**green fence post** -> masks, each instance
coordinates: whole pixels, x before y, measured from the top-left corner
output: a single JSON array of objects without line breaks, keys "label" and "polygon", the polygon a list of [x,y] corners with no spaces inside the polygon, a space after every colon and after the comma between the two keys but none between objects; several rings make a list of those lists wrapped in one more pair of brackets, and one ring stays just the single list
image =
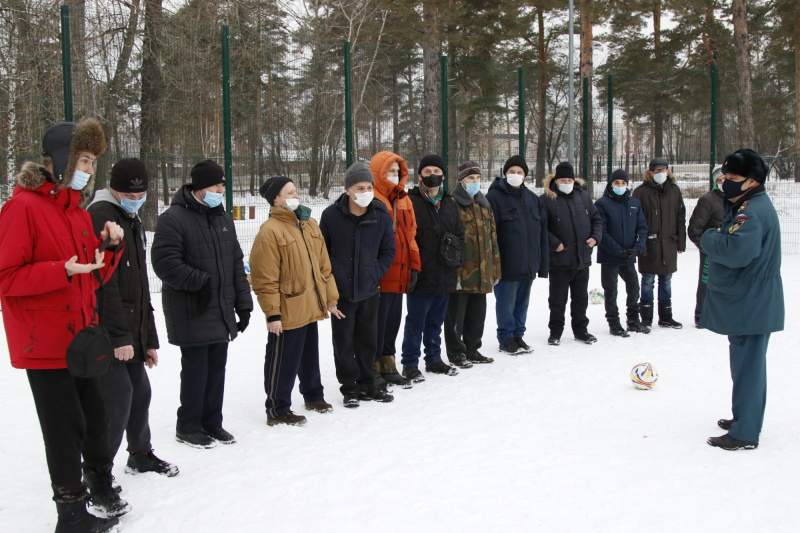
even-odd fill
[{"label": "green fence post", "polygon": [[583,98],[582,107],[582,130],[581,153],[581,177],[591,183],[589,176],[589,123],[590,119],[589,92],[589,77],[583,77],[583,85],[582,94]]},{"label": "green fence post", "polygon": [[69,9],[67,5],[60,6],[61,24],[62,69],[63,90],[64,98],[64,120],[68,122],[73,122],[73,117],[72,82],[71,75],[70,28],[69,24],[70,20]]},{"label": "green fence post", "polygon": [[714,184],[713,171],[716,160],[717,136],[717,113],[718,91],[718,71],[716,65],[711,65],[710,69],[711,81],[711,96],[710,139],[710,153],[709,176],[709,190],[713,189]]},{"label": "green fence post", "polygon": [[344,41],[344,70],[345,100],[346,156],[346,167],[349,168],[355,160],[354,154],[353,137],[352,102],[352,98],[351,91],[352,87],[351,72],[351,42]]},{"label": "green fence post", "polygon": [[608,137],[607,142],[607,178],[609,178],[613,171],[613,75],[608,75],[608,122],[607,135]]},{"label": "green fence post", "polygon": [[[448,83],[448,74],[447,70],[448,64],[448,56],[441,56],[441,123],[442,145],[442,157],[445,163],[445,167],[449,169],[449,136],[448,131],[449,127],[448,116],[449,111],[448,106],[449,102]],[[443,180],[444,191],[448,192],[448,179]]]},{"label": "green fence post", "polygon": [[518,107],[519,147],[518,152],[520,156],[524,158],[526,157],[525,134],[525,105],[524,98],[525,94],[524,87],[524,71],[523,67],[518,67]]},{"label": "green fence post", "polygon": [[233,203],[232,149],[232,137],[230,89],[230,62],[229,39],[229,26],[223,25],[221,31],[222,63],[222,88],[223,98],[224,150],[224,168],[228,183],[226,187],[226,206],[228,213],[232,213]]}]

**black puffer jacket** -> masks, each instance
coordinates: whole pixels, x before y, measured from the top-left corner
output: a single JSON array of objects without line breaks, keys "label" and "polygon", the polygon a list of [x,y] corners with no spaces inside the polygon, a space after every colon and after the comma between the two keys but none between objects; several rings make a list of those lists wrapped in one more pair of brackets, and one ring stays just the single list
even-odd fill
[{"label": "black puffer jacket", "polygon": [[95,233],[98,237],[107,221],[113,221],[122,227],[124,234],[124,246],[119,265],[101,289],[97,291],[98,297],[103,294],[103,305],[101,324],[106,327],[115,348],[132,345],[134,350],[134,358],[129,361],[145,362],[146,358],[146,350],[159,348],[149,288],[145,251],[145,236],[140,219],[137,215],[132,216],[123,210],[117,201],[106,188],[96,192],[94,200],[87,209],[91,216]]},{"label": "black puffer jacket", "polygon": [[[154,271],[163,282],[162,298],[169,343],[180,346],[199,346],[233,340],[238,334],[236,313],[253,311],[253,303],[243,264],[243,254],[238,241],[232,217],[221,207],[210,208],[196,200],[191,191],[191,185],[184,185],[174,196],[170,208],[159,217],[151,254]],[[206,281],[210,279],[211,297],[209,305],[204,309],[199,308],[200,291]]]},{"label": "black puffer jacket", "polygon": [[444,194],[439,210],[422,195],[418,186],[409,191],[408,195],[412,202],[417,226],[416,241],[419,247],[422,266],[417,282],[412,292],[422,294],[449,294],[457,289],[458,267],[445,267],[440,254],[440,237],[436,230],[437,225],[442,231],[450,232],[459,238],[463,247],[464,240],[463,229],[457,205],[449,194]]},{"label": "black puffer jacket", "polygon": [[690,239],[698,248],[702,250],[700,243],[703,233],[709,229],[716,229],[720,227],[725,216],[725,206],[724,193],[719,189],[715,189],[700,197],[690,218],[688,226],[688,235]]},{"label": "black puffer jacket", "polygon": [[652,177],[648,177],[632,192],[632,196],[641,202],[649,232],[644,255],[639,257],[639,272],[645,274],[668,275],[677,271],[677,254],[686,250],[686,218],[685,207],[680,188],[674,183],[675,177],[671,174],[662,185],[656,184]]}]

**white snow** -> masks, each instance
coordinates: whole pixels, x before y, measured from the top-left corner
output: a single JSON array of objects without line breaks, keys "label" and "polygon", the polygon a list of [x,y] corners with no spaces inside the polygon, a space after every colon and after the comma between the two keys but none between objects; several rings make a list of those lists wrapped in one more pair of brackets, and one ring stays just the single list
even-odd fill
[{"label": "white snow", "polygon": [[[655,329],[651,334],[622,339],[609,336],[602,305],[589,305],[590,329],[600,340],[590,347],[573,341],[567,329],[559,347],[547,346],[547,280],[534,281],[526,338],[536,351],[518,358],[498,353],[491,295],[482,352],[495,358],[495,364],[476,366],[453,377],[432,375],[410,390],[394,389],[395,401],[389,404],[363,403],[358,409],[343,409],[335,376],[328,320],[320,324],[320,359],[327,400],[335,405],[332,414],[307,413],[295,386],[293,409],[309,418],[306,427],[267,427],[265,421],[262,372],[266,334],[265,317],[257,310],[248,330],[229,347],[224,426],[238,438],[238,443],[204,451],[174,441],[175,414],[178,404],[180,357],[178,348],[167,344],[159,294],[153,296],[161,335],[160,365],[149,373],[153,389],[151,424],[156,455],[181,467],[177,478],[124,474],[126,451],[118,453],[114,473],[134,511],[121,518],[123,532],[358,532],[362,531],[557,532],[796,531],[800,512],[796,503],[800,464],[800,420],[797,391],[792,383],[799,371],[796,298],[800,291],[800,256],[784,256],[783,277],[787,307],[787,331],[773,335],[768,357],[769,396],[759,450],[728,452],[706,445],[707,437],[722,434],[715,421],[730,414],[730,383],[726,338],[692,327],[698,253],[692,247],[679,258],[679,271],[672,277],[675,318],[685,324],[682,330]],[[56,520],[41,435],[25,373],[11,368],[3,332],[0,362],[0,473],[0,531],[15,533],[53,531]],[[654,364],[661,377],[652,391],[635,390],[628,376],[633,365],[647,361]],[[599,287],[599,265],[593,265],[590,288]],[[748,313],[747,301],[730,313]]]}]

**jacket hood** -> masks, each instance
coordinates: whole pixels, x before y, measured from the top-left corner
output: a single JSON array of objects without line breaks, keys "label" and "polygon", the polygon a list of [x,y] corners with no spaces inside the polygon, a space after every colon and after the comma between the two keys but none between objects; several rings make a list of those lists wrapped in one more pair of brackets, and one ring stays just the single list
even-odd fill
[{"label": "jacket hood", "polygon": [[95,204],[102,202],[107,202],[112,204],[121,208],[120,204],[117,200],[110,192],[108,189],[103,189],[96,191],[93,199],[87,207],[89,207]]},{"label": "jacket hood", "polygon": [[22,188],[28,190],[34,190],[39,188],[47,182],[52,184],[55,188],[57,184],[51,174],[43,167],[32,162],[25,162],[20,169],[16,177],[17,184]]},{"label": "jacket hood", "polygon": [[[373,156],[369,164],[369,168],[373,175],[375,182],[375,188],[379,193],[385,197],[389,197],[393,190],[399,189],[404,192],[408,177],[408,169],[406,161],[398,155],[391,152],[380,152]],[[396,161],[399,166],[399,182],[396,186],[386,178],[387,169]]]},{"label": "jacket hood", "polygon": [[465,207],[471,205],[474,201],[484,207],[488,207],[489,205],[488,201],[483,193],[479,191],[474,197],[469,195],[459,181],[454,187],[452,192],[452,196],[456,201],[459,204]]},{"label": "jacket hood", "polygon": [[[546,178],[544,182],[544,191],[548,198],[555,200],[557,197],[559,192],[555,183],[555,174],[549,174]],[[581,178],[577,178],[573,179],[578,187],[584,187],[585,181]]]},{"label": "jacket hood", "polygon": [[[643,183],[649,183],[657,187],[660,186],[654,181],[653,176],[654,173],[652,171],[646,170],[644,174]],[[673,173],[671,169],[668,169],[667,172],[668,176],[668,180],[672,182],[672,183],[676,183],[677,178]]]},{"label": "jacket hood", "polygon": [[224,209],[222,205],[212,208],[201,202],[196,199],[193,194],[193,190],[191,184],[185,184],[177,191],[172,200],[170,205],[177,206],[181,206],[206,214],[224,214]]}]

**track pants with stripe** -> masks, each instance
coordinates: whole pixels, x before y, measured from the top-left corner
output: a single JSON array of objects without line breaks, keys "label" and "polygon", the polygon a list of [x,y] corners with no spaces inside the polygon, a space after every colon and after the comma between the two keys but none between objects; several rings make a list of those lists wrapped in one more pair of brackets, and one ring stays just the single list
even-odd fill
[{"label": "track pants with stripe", "polygon": [[264,372],[266,399],[265,405],[268,418],[275,418],[291,410],[291,397],[295,379],[299,378],[300,384],[299,389],[306,403],[324,399],[324,393],[321,381],[319,362],[318,329],[316,321],[310,324],[293,330],[285,330],[279,335],[269,333],[266,349]]}]

